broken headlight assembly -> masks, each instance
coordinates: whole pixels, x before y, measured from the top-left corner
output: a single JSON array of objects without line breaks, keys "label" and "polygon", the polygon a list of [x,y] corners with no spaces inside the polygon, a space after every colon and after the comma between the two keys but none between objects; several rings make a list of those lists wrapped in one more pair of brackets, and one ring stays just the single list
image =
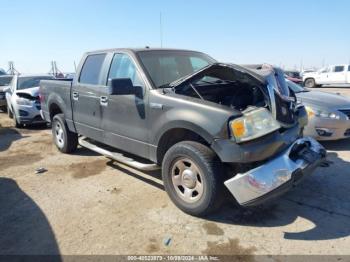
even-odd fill
[{"label": "broken headlight assembly", "polygon": [[32,105],[32,101],[28,99],[21,97],[17,97],[16,99],[16,103],[19,105],[31,106]]},{"label": "broken headlight assembly", "polygon": [[251,108],[243,112],[244,116],[234,119],[229,122],[229,126],[231,133],[231,135],[235,138],[237,143],[255,139],[263,136],[273,132],[277,130],[282,126],[276,121],[268,110],[264,108],[252,109]]}]

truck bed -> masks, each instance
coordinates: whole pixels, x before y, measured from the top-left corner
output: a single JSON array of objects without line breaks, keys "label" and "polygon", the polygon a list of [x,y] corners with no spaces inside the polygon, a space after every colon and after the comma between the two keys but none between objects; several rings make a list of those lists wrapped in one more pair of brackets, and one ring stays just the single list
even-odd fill
[{"label": "truck bed", "polygon": [[[41,105],[43,116],[47,122],[51,122],[49,110],[53,103],[57,103],[60,107],[64,109],[64,114],[66,119],[70,122],[72,121],[72,112],[71,95],[72,79],[60,79],[58,80],[42,80],[40,83],[40,94],[42,98],[41,101]],[[50,101],[50,104],[47,102]]]}]

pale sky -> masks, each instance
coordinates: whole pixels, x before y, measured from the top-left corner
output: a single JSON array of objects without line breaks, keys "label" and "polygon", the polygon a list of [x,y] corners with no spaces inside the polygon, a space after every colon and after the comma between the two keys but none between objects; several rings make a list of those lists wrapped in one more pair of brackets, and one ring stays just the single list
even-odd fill
[{"label": "pale sky", "polygon": [[271,0],[201,1],[163,1],[71,0],[50,1],[38,0],[2,0],[0,8],[2,25],[0,45],[0,68],[8,69],[8,61],[14,61],[16,68],[22,73],[44,73],[50,71],[50,61],[55,60],[62,71],[67,72],[74,71],[74,62],[78,63],[83,52],[97,49],[123,47],[160,47],[160,12],[162,15],[163,47],[190,49],[205,52],[220,61],[242,64],[265,62],[290,68],[300,67],[301,62],[307,67],[319,67],[323,64],[350,63],[350,1],[345,0],[275,1]]}]

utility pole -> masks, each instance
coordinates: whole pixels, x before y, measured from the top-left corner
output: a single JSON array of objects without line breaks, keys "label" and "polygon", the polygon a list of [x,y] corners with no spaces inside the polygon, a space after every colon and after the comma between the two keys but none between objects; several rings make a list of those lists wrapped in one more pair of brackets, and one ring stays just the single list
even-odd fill
[{"label": "utility pole", "polygon": [[63,73],[58,69],[56,61],[51,61],[51,68],[49,72],[49,74],[53,75],[55,77],[64,77]]},{"label": "utility pole", "polygon": [[14,68],[14,63],[13,61],[9,61],[8,66],[9,64],[9,69],[7,70],[7,74],[12,75],[18,75],[20,74],[18,70],[16,70],[15,66]]}]

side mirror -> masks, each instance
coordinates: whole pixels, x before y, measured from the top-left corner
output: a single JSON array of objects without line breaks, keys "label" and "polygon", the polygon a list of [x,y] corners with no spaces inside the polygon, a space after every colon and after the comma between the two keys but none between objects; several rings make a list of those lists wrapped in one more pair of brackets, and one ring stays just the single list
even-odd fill
[{"label": "side mirror", "polygon": [[135,95],[136,93],[136,89],[132,82],[130,78],[116,78],[111,80],[110,79],[109,94],[110,95]]},{"label": "side mirror", "polygon": [[10,91],[10,87],[8,86],[4,88],[3,87],[3,92],[5,92],[5,93]]}]

